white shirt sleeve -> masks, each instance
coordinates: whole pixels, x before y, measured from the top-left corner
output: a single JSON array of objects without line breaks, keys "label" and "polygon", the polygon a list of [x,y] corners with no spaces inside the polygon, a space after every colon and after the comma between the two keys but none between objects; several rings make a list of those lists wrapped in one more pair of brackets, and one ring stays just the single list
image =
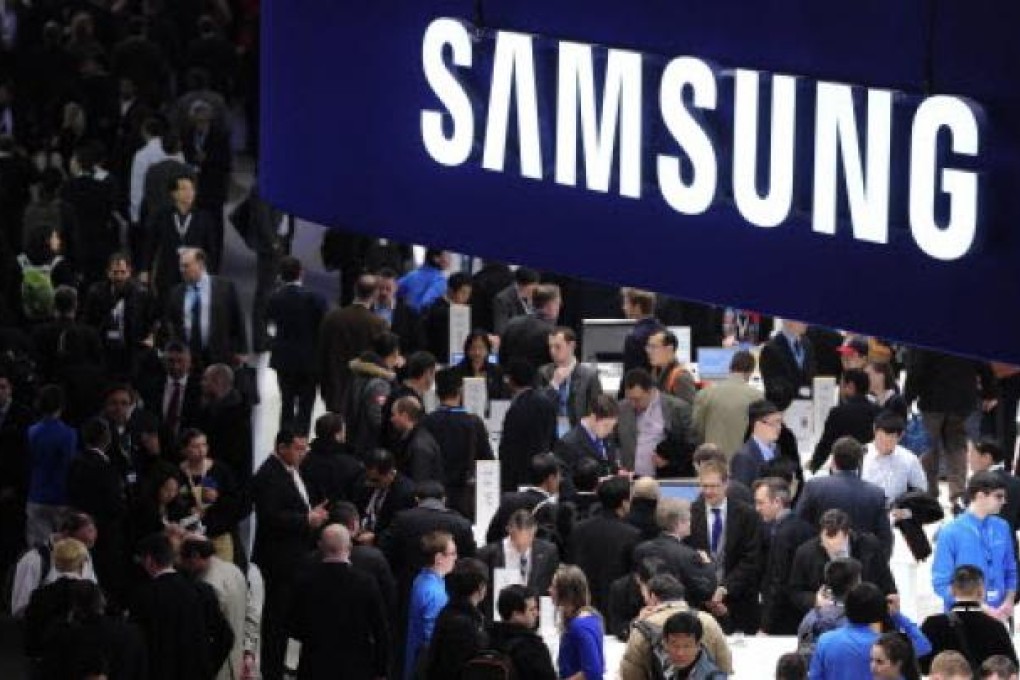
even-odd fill
[{"label": "white shirt sleeve", "polygon": [[264,585],[260,570],[254,563],[249,563],[247,572],[248,578],[248,595],[244,631],[244,651],[253,653],[258,658],[259,652],[260,631],[262,612],[264,601]]},{"label": "white shirt sleeve", "polygon": [[31,550],[22,557],[17,564],[12,586],[11,605],[11,612],[13,616],[20,618],[29,603],[32,594],[40,582],[41,559],[37,550]]},{"label": "white shirt sleeve", "polygon": [[147,169],[147,165],[144,158],[145,146],[135,154],[132,162],[130,180],[130,204],[129,209],[132,223],[137,224],[140,219],[140,209],[143,196],[144,188],[145,173]]}]

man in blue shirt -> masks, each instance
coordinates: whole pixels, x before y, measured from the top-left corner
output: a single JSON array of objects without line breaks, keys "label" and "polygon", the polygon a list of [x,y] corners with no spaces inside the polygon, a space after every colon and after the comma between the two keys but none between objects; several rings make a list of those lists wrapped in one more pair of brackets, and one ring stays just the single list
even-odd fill
[{"label": "man in blue shirt", "polygon": [[809,680],[857,680],[870,677],[870,649],[884,630],[883,623],[890,624],[909,638],[917,656],[929,653],[932,645],[920,631],[916,624],[889,605],[878,586],[868,583],[861,583],[852,589],[846,598],[845,609],[847,623],[844,627],[824,633],[819,639],[809,668]]},{"label": "man in blue shirt", "polygon": [[413,582],[408,613],[408,622],[403,674],[404,680],[409,680],[413,677],[418,657],[431,640],[436,620],[448,601],[444,578],[453,568],[457,559],[457,549],[451,533],[443,531],[433,531],[422,537],[421,542],[427,566],[422,569]]},{"label": "man in blue shirt", "polygon": [[444,271],[449,265],[449,254],[445,251],[438,249],[428,249],[422,266],[401,278],[398,283],[398,297],[404,300],[416,313],[420,313],[427,307],[444,295],[447,284]]},{"label": "man in blue shirt", "polygon": [[967,484],[968,510],[944,526],[937,535],[932,571],[934,590],[943,600],[947,611],[953,607],[954,599],[950,588],[954,571],[958,566],[973,565],[982,570],[984,576],[986,613],[1004,621],[1012,616],[1018,577],[1011,532],[1008,523],[997,516],[1006,500],[1005,484],[1001,477],[991,472],[985,471],[974,474]]},{"label": "man in blue shirt", "polygon": [[731,478],[739,481],[749,487],[753,485],[755,481],[763,476],[765,467],[777,454],[776,445],[783,425],[783,415],[775,405],[766,400],[760,400],[751,404],[748,408],[749,421],[751,425],[751,434],[740,450],[732,457],[730,472]]}]

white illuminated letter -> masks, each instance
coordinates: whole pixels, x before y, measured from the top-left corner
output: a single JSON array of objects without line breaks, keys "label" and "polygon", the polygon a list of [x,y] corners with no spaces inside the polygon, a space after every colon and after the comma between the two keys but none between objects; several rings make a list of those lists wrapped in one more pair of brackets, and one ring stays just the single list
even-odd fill
[{"label": "white illuminated letter", "polygon": [[695,109],[714,110],[717,104],[717,89],[715,77],[707,63],[692,57],[681,57],[672,60],[664,71],[660,86],[660,104],[662,116],[667,128],[690,159],[694,172],[692,181],[686,185],[681,175],[680,158],[660,153],[657,160],[658,181],[663,198],[677,212],[693,215],[705,212],[713,201],[716,189],[718,169],[714,150],[708,135],[685,107],[683,96],[684,88],[691,87],[693,92],[692,102]]},{"label": "white illuminated letter", "polygon": [[443,127],[444,112],[432,110],[423,110],[421,116],[421,133],[426,149],[432,158],[443,165],[454,166],[465,163],[471,151],[474,134],[474,119],[470,101],[466,92],[456,78],[447,68],[443,58],[444,47],[448,45],[452,48],[452,61],[455,66],[470,67],[472,62],[472,48],[470,36],[465,26],[457,20],[440,18],[432,22],[426,31],[422,47],[422,60],[424,72],[430,86],[447,111],[453,122],[452,134],[448,137],[444,134]]},{"label": "white illuminated letter", "polygon": [[523,176],[535,179],[542,179],[542,165],[539,135],[538,111],[532,37],[527,35],[501,31],[497,34],[483,157],[483,167],[490,170],[503,171],[504,167],[511,98],[512,91],[516,93],[518,133],[521,172]]},{"label": "white illuminated letter", "polygon": [[862,160],[851,86],[832,83],[818,82],[817,91],[813,217],[813,229],[819,233],[834,234],[836,226],[838,163],[842,161],[854,238],[877,243],[886,243],[888,239],[889,194],[892,94],[888,91],[868,89],[867,114],[866,173]]},{"label": "white illuminated letter", "polygon": [[736,71],[733,158],[733,187],[735,203],[743,217],[749,222],[761,227],[775,227],[788,217],[792,206],[796,99],[797,78],[790,76],[772,75],[772,104],[768,190],[764,197],[759,193],[756,182],[758,132],[759,72],[740,69]]},{"label": "white illuminated letter", "polygon": [[951,197],[948,223],[942,227],[937,223],[934,211],[937,179],[937,137],[941,128],[946,127],[951,133],[951,149],[954,154],[976,156],[979,149],[979,134],[977,118],[970,106],[958,98],[947,96],[934,96],[925,100],[918,108],[914,117],[911,145],[910,188],[909,210],[912,234],[918,246],[929,256],[942,260],[955,260],[966,254],[974,243],[977,225],[978,179],[976,172],[956,169],[941,170],[941,190]]},{"label": "white illuminated letter", "polygon": [[583,156],[588,189],[608,192],[618,127],[620,142],[620,193],[626,197],[641,198],[641,117],[642,95],[642,57],[639,53],[621,50],[608,50],[601,122],[596,107],[592,46],[583,44],[561,41],[559,48],[556,161],[556,181],[563,185],[576,186],[577,144],[577,123],[580,116]]}]

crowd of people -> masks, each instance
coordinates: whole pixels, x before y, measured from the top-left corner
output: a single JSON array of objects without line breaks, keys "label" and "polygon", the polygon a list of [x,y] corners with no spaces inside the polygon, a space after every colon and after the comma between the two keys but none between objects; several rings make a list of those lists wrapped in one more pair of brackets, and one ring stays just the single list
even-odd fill
[{"label": "crowd of people", "polygon": [[[1013,473],[1019,369],[915,349],[738,309],[708,307],[492,261],[451,272],[451,253],[430,248],[419,267],[406,246],[334,230],[323,241],[323,261],[341,272],[338,305],[303,284],[305,263],[288,254],[295,222],[252,194],[228,211],[236,151],[256,152],[235,121],[255,131],[255,1],[0,2],[0,562],[6,607],[19,625],[32,677],[62,679],[282,678],[295,660],[298,678],[570,678],[721,678],[734,673],[731,633],[796,637],[775,671],[776,678],[1015,678],[1017,659],[1010,632],[1018,587],[1016,530],[1020,515],[1020,483]],[[946,611],[917,623],[904,616],[889,562],[898,532],[917,560],[932,559],[933,586]],[[622,315],[634,323],[615,356],[623,365],[618,393],[605,391],[597,369],[582,360],[581,318]],[[801,451],[783,416],[797,400],[810,399],[819,374],[836,377],[839,394],[813,451]],[[282,409],[272,452],[255,450],[251,415],[259,400],[251,357],[264,351],[278,383]],[[236,283],[220,274],[228,223],[257,255],[254,305],[246,315]],[[679,325],[690,326],[694,346],[735,347],[726,379],[701,382],[680,355]],[[497,459],[502,497],[488,526],[478,527],[476,461]],[[484,418],[465,407],[465,383],[508,405],[495,447]],[[693,502],[673,498],[659,479],[696,478],[699,494]],[[556,610],[555,660],[538,624],[546,595]],[[451,348],[451,321],[469,307],[472,330]],[[619,669],[607,668],[606,635],[626,644]],[[924,526],[942,521],[933,547]],[[326,412],[313,419],[320,395]]]}]

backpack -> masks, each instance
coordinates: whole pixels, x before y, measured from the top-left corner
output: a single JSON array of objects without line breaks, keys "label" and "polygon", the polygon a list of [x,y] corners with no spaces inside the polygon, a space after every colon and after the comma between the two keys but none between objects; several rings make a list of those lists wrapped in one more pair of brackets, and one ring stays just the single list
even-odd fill
[{"label": "backpack", "polygon": [[22,272],[21,292],[22,310],[27,319],[31,321],[40,321],[52,317],[54,305],[54,288],[51,276],[53,270],[59,263],[62,257],[58,256],[50,263],[43,265],[33,265],[23,252],[17,259]]},{"label": "backpack", "polygon": [[16,560],[9,568],[4,577],[1,607],[5,613],[10,614],[12,605],[14,584],[17,568],[21,561],[29,552],[36,551],[40,557],[40,565],[39,576],[35,588],[42,587],[51,568],[51,546],[47,544],[43,544],[28,548],[21,552]]},{"label": "backpack", "polygon": [[481,651],[465,663],[460,676],[461,680],[517,680],[517,675],[512,660],[508,654],[497,650],[488,649]]}]

